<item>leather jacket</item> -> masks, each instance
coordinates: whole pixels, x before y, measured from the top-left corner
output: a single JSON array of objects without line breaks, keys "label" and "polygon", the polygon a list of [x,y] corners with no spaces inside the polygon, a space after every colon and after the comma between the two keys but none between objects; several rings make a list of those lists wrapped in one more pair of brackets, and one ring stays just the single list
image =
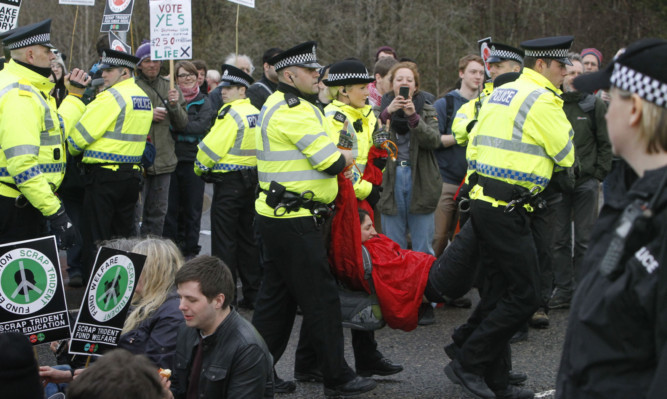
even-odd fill
[{"label": "leather jacket", "polygon": [[263,339],[253,326],[233,308],[230,313],[223,321],[212,335],[202,338],[199,330],[183,326],[179,331],[176,350],[175,365],[171,389],[175,399],[186,399],[193,358],[196,352],[198,344],[202,340],[202,367],[199,379],[199,397],[204,399],[245,398],[273,398],[273,359]]}]

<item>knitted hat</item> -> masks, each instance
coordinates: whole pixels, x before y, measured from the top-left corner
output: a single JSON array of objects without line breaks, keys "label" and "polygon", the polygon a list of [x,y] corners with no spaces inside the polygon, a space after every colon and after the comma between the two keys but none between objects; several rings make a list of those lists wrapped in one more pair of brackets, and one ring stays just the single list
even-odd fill
[{"label": "knitted hat", "polygon": [[144,39],[141,44],[137,49],[135,55],[140,60],[137,62],[137,66],[140,65],[143,60],[147,58],[150,58],[150,41],[145,39]]},{"label": "knitted hat", "polygon": [[4,333],[0,335],[0,348],[4,348],[0,352],[0,390],[3,394],[3,398],[22,399],[43,399],[44,395],[38,372],[37,363],[33,351],[32,346],[24,335],[17,333]]},{"label": "knitted hat", "polygon": [[583,50],[582,51],[580,55],[582,58],[590,54],[594,55],[597,58],[598,62],[598,67],[601,67],[602,65],[603,58],[602,53],[598,50],[594,48],[587,48]]},{"label": "knitted hat", "polygon": [[377,62],[380,53],[383,52],[391,52],[396,60],[397,56],[397,54],[395,50],[392,47],[388,46],[382,46],[377,50],[375,58]]}]

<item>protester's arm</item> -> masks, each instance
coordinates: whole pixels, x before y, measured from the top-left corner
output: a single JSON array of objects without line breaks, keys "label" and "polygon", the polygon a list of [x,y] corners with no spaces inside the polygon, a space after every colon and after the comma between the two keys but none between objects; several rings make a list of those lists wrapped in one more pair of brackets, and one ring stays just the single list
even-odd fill
[{"label": "protester's arm", "polygon": [[417,139],[420,147],[433,150],[439,148],[442,144],[438,127],[438,121],[435,109],[431,105],[425,104],[417,125],[413,127],[411,125],[411,133],[417,135]]},{"label": "protester's arm", "polygon": [[179,132],[179,134],[201,136],[205,135],[211,128],[211,121],[214,117],[214,112],[208,99],[206,99],[198,111],[193,117],[189,119],[185,129]]},{"label": "protester's arm", "polygon": [[73,371],[67,370],[60,370],[47,366],[39,366],[39,375],[45,385],[48,383],[57,383],[55,384],[63,383],[67,383],[73,381],[74,377]]},{"label": "protester's arm", "polygon": [[595,119],[596,130],[595,134],[597,154],[595,166],[594,177],[600,181],[603,181],[604,179],[611,170],[611,165],[613,156],[611,144],[609,139],[605,115],[607,110],[607,107],[603,101],[597,98],[596,97],[595,112]]},{"label": "protester's arm", "polygon": [[185,130],[188,123],[188,115],[186,109],[187,104],[180,90],[176,88],[172,90],[177,91],[178,95],[178,101],[174,102],[170,102],[167,97],[167,103],[166,107],[169,114],[169,120],[171,125],[177,130]]}]

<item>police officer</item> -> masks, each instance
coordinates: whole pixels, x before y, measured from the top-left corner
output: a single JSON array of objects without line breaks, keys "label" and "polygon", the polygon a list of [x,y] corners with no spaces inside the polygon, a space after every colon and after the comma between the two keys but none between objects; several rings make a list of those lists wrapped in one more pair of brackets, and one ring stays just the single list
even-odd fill
[{"label": "police officer", "polygon": [[130,237],[133,232],[133,215],[141,183],[141,169],[140,164],[152,118],[152,108],[149,98],[134,82],[133,74],[138,58],[130,54],[108,49],[103,54],[100,67],[104,81],[104,89],[87,107],[77,96],[68,95],[61,105],[61,111],[79,122],[68,130],[67,141],[69,153],[74,156],[82,155],[82,166],[86,174],[84,178],[85,190],[83,212],[83,265],[85,278],[89,274],[94,260],[96,242],[114,237]]},{"label": "police officer", "polygon": [[258,229],[263,239],[264,274],[252,322],[264,338],[276,363],[280,358],[289,340],[298,304],[303,312],[303,325],[310,341],[313,345],[321,362],[326,396],[350,396],[374,389],[376,385],[374,381],[355,375],[344,360],[342,322],[336,284],[330,272],[320,222],[337,193],[336,175],[352,162],[351,151],[339,151],[331,138],[332,128],[320,110],[303,97],[317,93],[318,67],[315,42],[306,42],[276,55],[270,61],[277,71],[279,82],[277,89],[266,101],[259,119],[259,129],[256,139],[260,192],[256,202]]},{"label": "police officer", "polygon": [[606,398],[610,399],[633,398],[659,399],[667,396],[667,257],[667,110],[667,40],[645,39],[632,44],[604,70],[575,78],[574,83],[576,89],[587,92],[610,88],[611,101],[606,117],[610,140],[615,154],[627,161],[626,167],[615,168],[608,177],[614,191],[606,200],[592,234],[589,247],[582,263],[588,271],[578,285],[573,299],[556,386],[556,399]]},{"label": "police officer", "polygon": [[569,35],[527,41],[521,44],[525,51],[524,70],[519,78],[494,90],[479,114],[479,121],[472,131],[472,139],[467,146],[474,147],[474,165],[478,178],[470,193],[471,203],[471,222],[480,243],[482,268],[485,278],[485,294],[477,307],[482,310],[481,321],[462,346],[460,355],[445,368],[446,376],[478,398],[533,398],[533,392],[509,385],[509,339],[529,319],[539,306],[539,277],[537,253],[531,229],[529,212],[539,205],[534,197],[549,183],[555,165],[570,167],[574,161],[574,149],[571,141],[572,129],[563,111],[558,89],[566,73],[567,53],[573,40]]},{"label": "police officer", "polygon": [[54,193],[64,177],[66,157],[62,136],[62,128],[57,111],[55,99],[49,95],[54,85],[48,78],[51,74],[50,63],[54,56],[51,51],[50,34],[51,19],[19,28],[3,39],[5,48],[11,51],[12,60],[7,63],[0,77],[0,243],[35,238],[45,234],[47,220],[60,241],[61,247],[68,247],[74,240],[74,230],[61,202]]},{"label": "police officer", "polygon": [[222,74],[220,86],[224,105],[220,111],[210,132],[199,145],[194,171],[208,181],[214,183],[214,193],[211,208],[212,254],[220,258],[230,267],[235,282],[238,274],[242,280],[243,300],[239,306],[252,309],[254,305],[261,280],[258,251],[253,235],[254,207],[255,191],[257,184],[257,167],[255,135],[259,110],[252,105],[246,97],[246,91],[253,81],[252,77],[234,66],[223,64],[221,68]]}]

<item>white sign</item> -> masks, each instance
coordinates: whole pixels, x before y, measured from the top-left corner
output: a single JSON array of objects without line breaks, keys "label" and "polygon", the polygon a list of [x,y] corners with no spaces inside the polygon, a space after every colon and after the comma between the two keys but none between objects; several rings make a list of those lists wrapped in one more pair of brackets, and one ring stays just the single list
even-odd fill
[{"label": "white sign", "polygon": [[59,4],[64,5],[69,5],[94,6],[95,4],[95,0],[59,0]]},{"label": "white sign", "polygon": [[19,11],[22,0],[0,0],[0,32],[4,32],[16,28],[17,24]]},{"label": "white sign", "polygon": [[191,4],[190,0],[150,0],[151,50],[151,60],[192,59],[192,31]]},{"label": "white sign", "polygon": [[231,2],[246,6],[253,8],[255,8],[255,0],[228,0]]}]

